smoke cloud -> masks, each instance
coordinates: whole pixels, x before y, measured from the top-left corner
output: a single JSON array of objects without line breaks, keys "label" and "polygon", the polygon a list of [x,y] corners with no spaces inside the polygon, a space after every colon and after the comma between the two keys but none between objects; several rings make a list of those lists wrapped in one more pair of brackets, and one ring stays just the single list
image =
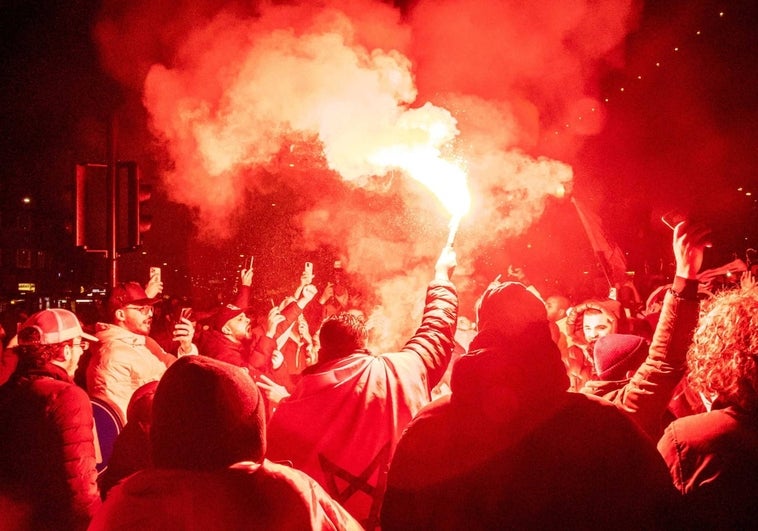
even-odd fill
[{"label": "smoke cloud", "polygon": [[[637,4],[627,0],[560,0],[537,3],[461,0],[415,2],[403,11],[383,2],[364,0],[296,4],[262,3],[255,6],[214,2],[161,3],[151,1],[105,5],[96,32],[103,62],[116,78],[141,93],[153,135],[169,161],[160,175],[171,200],[191,206],[201,238],[231,238],[229,218],[238,215],[246,197],[284,177],[307,198],[298,220],[303,240],[292,245],[305,249],[324,243],[339,247],[348,268],[372,288],[373,321],[386,323],[376,335],[378,349],[400,346],[417,323],[419,302],[445,235],[450,213],[430,188],[447,186],[441,174],[420,179],[419,168],[454,168],[466,174],[472,202],[456,243],[461,262],[458,274],[470,274],[467,257],[491,244],[523,233],[543,212],[548,196],[560,194],[574,179],[570,161],[585,137],[601,130],[603,121],[595,101],[597,68],[618,62],[617,46],[636,22]],[[319,194],[319,180],[328,174],[344,180],[344,194]],[[288,170],[288,153],[312,153],[310,172]]]}]

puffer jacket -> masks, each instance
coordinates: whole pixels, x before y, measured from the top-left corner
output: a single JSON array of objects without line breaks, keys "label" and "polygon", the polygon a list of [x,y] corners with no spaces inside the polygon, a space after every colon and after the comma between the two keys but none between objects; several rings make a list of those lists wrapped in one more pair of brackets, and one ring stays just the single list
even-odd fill
[{"label": "puffer jacket", "polygon": [[7,383],[0,388],[0,520],[3,526],[45,530],[85,529],[100,503],[97,484],[96,459],[93,438],[93,416],[91,403],[86,393],[74,384],[63,369],[53,364],[47,364],[41,368],[15,373]]},{"label": "puffer jacket", "polygon": [[96,333],[99,343],[97,350],[93,355],[87,368],[87,391],[91,396],[102,399],[117,407],[123,423],[127,422],[127,408],[132,394],[144,384],[159,380],[165,371],[177,358],[167,353],[151,338],[130,331],[114,324],[98,323]]}]

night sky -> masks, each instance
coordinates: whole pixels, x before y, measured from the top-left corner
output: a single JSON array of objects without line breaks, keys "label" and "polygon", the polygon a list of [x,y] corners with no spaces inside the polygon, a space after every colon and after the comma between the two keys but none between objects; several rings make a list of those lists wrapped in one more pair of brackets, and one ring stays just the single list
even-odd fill
[{"label": "night sky", "polygon": [[[389,242],[407,242],[411,233],[425,245],[387,245],[384,254],[417,253],[424,261],[392,260],[394,269],[431,268],[430,258],[445,241],[445,218],[424,207],[422,216],[409,214],[411,203],[343,187],[325,166],[318,149],[309,137],[280,150],[270,161],[239,173],[226,185],[237,186],[240,198],[226,214],[226,233],[196,238],[204,205],[180,206],[168,189],[173,185],[162,176],[176,162],[152,140],[137,78],[146,74],[150,62],[179,65],[176,53],[183,36],[219,11],[220,3],[107,2],[10,0],[3,3],[0,61],[3,73],[0,81],[2,210],[5,217],[21,209],[21,197],[30,196],[34,207],[49,220],[48,242],[88,275],[103,277],[102,257],[81,253],[66,243],[75,163],[105,161],[108,117],[117,109],[120,159],[137,161],[155,188],[149,207],[155,218],[142,252],[129,254],[121,260],[122,277],[147,276],[147,266],[165,263],[167,288],[185,292],[215,277],[228,279],[222,287],[229,288],[241,255],[255,254],[260,295],[275,291],[281,283],[296,283],[303,259],[316,262],[317,274],[346,253],[338,232],[322,238],[303,236],[303,212],[318,213],[325,207],[318,195],[345,199],[355,224],[376,225]],[[512,109],[529,94],[539,94],[513,115],[526,116],[524,109],[536,109],[538,131],[513,143],[531,157],[550,157],[573,167],[573,194],[600,216],[609,233],[626,253],[630,269],[657,269],[670,260],[670,232],[660,222],[661,213],[674,207],[694,213],[714,225],[716,239],[707,265],[718,266],[758,246],[757,103],[758,71],[756,65],[758,2],[678,0],[633,5],[635,21],[624,30],[625,38],[583,72],[582,87],[563,87],[570,75],[542,85],[536,73],[499,81],[496,67],[480,78],[465,71],[467,59],[447,52],[459,78],[446,78],[433,68],[447,58],[432,55],[443,48],[424,47],[423,39],[436,39],[435,28],[419,23],[429,3],[415,2],[381,13],[389,19],[394,11],[401,21],[412,20],[413,31],[401,48],[417,67],[418,106],[427,100],[456,112],[457,107],[443,94],[449,84],[490,101],[497,98],[497,82],[503,84]],[[487,224],[473,215],[463,222],[457,244],[467,289],[473,294],[510,263],[523,266],[542,290],[572,292],[584,273],[594,268],[590,247],[568,199],[547,198],[544,213],[523,232],[495,238],[480,237]],[[582,108],[570,113],[557,95],[563,88],[592,94],[605,118],[596,132],[573,134],[583,126]],[[137,39],[136,32],[113,30],[107,35],[111,65],[103,69],[93,35],[97,20],[145,25],[151,36]],[[385,188],[410,197],[420,192],[394,178]],[[518,22],[528,36],[531,23],[542,30],[546,17],[526,17]],[[244,2],[235,2],[232,11],[249,15],[252,10]],[[185,27],[175,24],[171,14],[189,13]],[[384,35],[367,37],[360,43],[389,42]],[[564,44],[568,50],[588,45],[579,39]],[[353,268],[370,268],[354,255]],[[395,226],[382,216],[405,220]],[[156,13],[138,11],[149,4]],[[516,63],[511,57],[498,65]]]}]

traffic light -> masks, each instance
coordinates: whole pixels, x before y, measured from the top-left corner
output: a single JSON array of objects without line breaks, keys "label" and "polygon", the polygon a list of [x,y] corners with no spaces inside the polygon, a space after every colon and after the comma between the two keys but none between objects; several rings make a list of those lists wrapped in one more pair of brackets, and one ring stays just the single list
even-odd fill
[{"label": "traffic light", "polygon": [[140,172],[136,162],[118,162],[116,166],[116,236],[117,248],[119,252],[126,252],[136,250],[142,244],[142,234],[150,230],[152,222],[151,216],[146,213],[143,207],[152,196],[152,187],[148,184],[142,182]]},{"label": "traffic light", "polygon": [[[76,245],[88,251],[108,252],[108,208],[110,196],[107,184],[108,166],[103,164],[83,164],[76,167]],[[144,203],[150,199],[152,191],[150,185],[142,182],[140,172],[136,163],[127,161],[116,163],[114,193],[116,249],[120,252],[129,252],[137,249],[142,244],[142,234],[150,230],[151,220],[143,208]]]},{"label": "traffic light", "polygon": [[89,251],[96,251],[105,252],[107,248],[107,214],[108,196],[106,184],[108,166],[103,164],[77,164],[76,170],[75,229],[75,245]]}]

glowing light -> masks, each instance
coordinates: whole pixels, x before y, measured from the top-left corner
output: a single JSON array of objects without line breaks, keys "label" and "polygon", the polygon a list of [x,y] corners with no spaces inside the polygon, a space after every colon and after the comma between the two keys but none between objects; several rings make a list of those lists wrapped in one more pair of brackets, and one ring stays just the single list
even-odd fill
[{"label": "glowing light", "polygon": [[27,196],[22,198],[22,202],[25,204],[30,204],[31,202],[31,198]]},{"label": "glowing light", "polygon": [[467,213],[470,207],[470,196],[467,184],[466,174],[460,166],[441,158],[438,149],[426,146],[417,146],[413,147],[396,145],[379,150],[371,158],[372,162],[384,166],[401,168],[410,176],[430,190],[454,218],[460,218]]}]

